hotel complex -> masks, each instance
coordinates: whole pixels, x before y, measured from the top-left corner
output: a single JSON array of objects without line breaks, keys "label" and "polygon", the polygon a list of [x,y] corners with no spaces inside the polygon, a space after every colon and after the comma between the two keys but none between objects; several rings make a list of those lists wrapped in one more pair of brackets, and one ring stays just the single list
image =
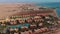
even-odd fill
[{"label": "hotel complex", "polygon": [[[56,13],[56,9],[55,8],[51,8],[39,6],[36,6],[28,4],[20,4],[14,5],[16,4],[9,5],[11,4],[8,5],[7,3],[6,5],[2,6],[4,5],[0,5],[2,7],[4,7],[0,9],[0,11],[6,11],[2,13],[5,13],[1,16],[0,21],[0,33],[3,34],[38,34],[43,33],[56,30],[58,27],[57,27],[60,20],[60,18],[59,20]],[[4,10],[1,10],[2,9]],[[54,28],[54,29],[53,30],[53,28]],[[47,34],[48,34],[49,33],[47,33]]]}]

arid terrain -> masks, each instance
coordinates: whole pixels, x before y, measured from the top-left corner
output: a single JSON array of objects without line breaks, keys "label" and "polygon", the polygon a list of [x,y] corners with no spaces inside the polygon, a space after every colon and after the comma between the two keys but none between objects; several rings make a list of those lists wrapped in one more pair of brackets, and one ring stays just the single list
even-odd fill
[{"label": "arid terrain", "polygon": [[0,16],[4,16],[2,17],[7,16],[8,16],[16,13],[21,11],[20,8],[20,7],[28,5],[27,6],[30,4],[20,4],[16,3],[18,4],[0,4]]},{"label": "arid terrain", "polygon": [[[10,10],[15,9],[14,7],[16,7],[16,4],[0,4],[0,16],[6,16],[16,13]],[[9,11],[10,11],[10,12],[9,13]]]}]

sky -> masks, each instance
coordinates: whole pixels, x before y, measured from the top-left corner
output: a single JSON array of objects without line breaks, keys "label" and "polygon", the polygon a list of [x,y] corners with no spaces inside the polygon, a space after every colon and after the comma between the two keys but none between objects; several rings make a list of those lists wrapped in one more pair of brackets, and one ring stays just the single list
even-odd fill
[{"label": "sky", "polygon": [[22,2],[27,3],[32,3],[30,2],[34,3],[38,3],[42,2],[40,3],[51,2],[60,2],[60,0],[0,0],[0,3],[24,3]]}]

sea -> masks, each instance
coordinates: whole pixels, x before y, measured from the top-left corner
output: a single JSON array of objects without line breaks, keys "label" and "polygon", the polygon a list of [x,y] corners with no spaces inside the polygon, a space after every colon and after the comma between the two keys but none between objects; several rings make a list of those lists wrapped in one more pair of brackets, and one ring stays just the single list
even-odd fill
[{"label": "sea", "polygon": [[38,6],[49,7],[51,7],[56,8],[56,12],[58,17],[60,18],[60,2],[53,2],[51,3],[37,3],[34,5]]}]

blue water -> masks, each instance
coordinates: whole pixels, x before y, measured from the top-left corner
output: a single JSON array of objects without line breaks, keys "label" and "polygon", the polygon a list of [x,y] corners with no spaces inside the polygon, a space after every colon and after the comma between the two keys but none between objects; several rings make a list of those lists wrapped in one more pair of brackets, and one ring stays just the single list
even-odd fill
[{"label": "blue water", "polygon": [[56,9],[56,11],[59,18],[60,16],[60,2],[54,2],[52,3],[36,3],[37,6],[41,6],[50,7],[55,7]]}]

